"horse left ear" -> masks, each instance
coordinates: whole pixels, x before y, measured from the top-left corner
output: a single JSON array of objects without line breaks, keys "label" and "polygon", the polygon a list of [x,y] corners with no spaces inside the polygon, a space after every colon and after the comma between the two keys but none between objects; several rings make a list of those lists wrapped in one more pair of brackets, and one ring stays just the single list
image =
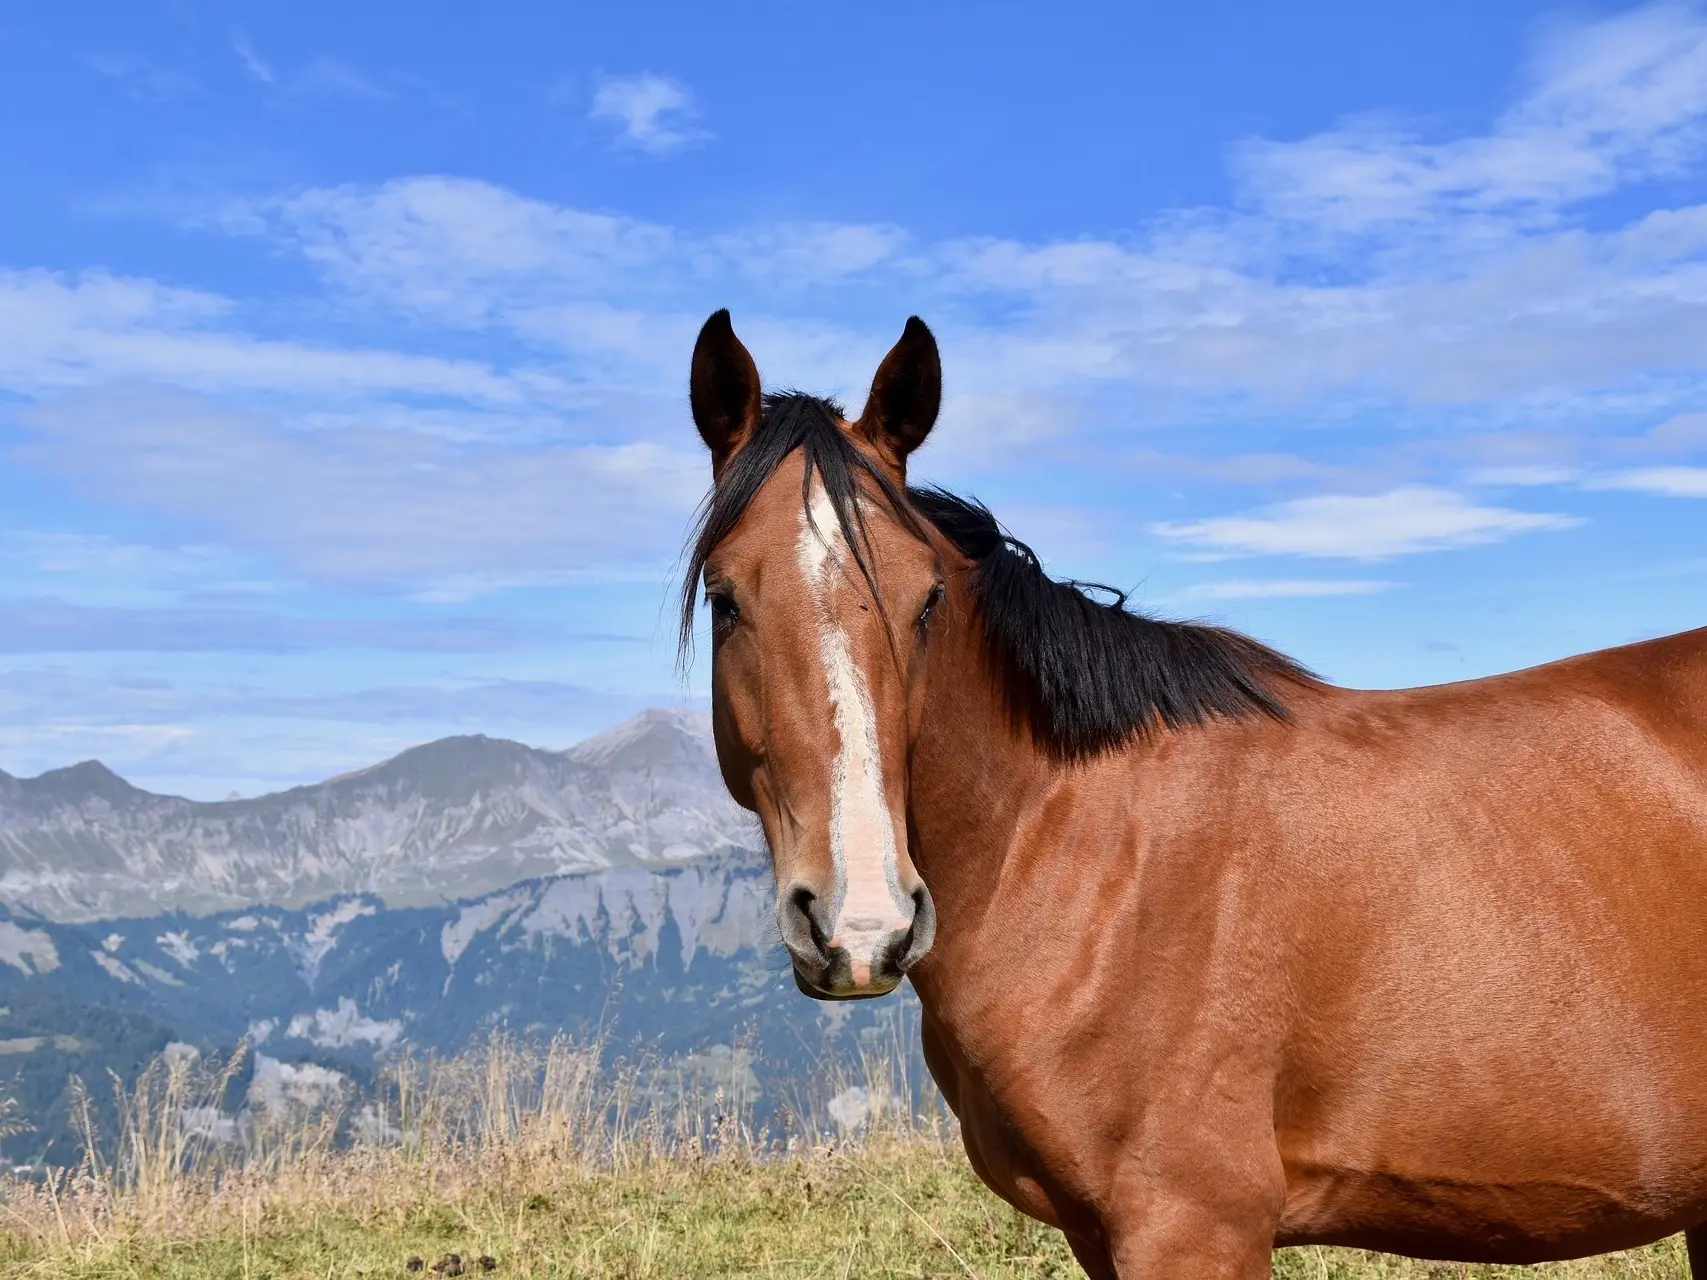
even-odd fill
[{"label": "horse left ear", "polygon": [[916,316],[909,318],[900,339],[880,364],[858,427],[873,443],[889,451],[898,466],[924,442],[938,415],[943,391],[939,350],[930,329]]}]

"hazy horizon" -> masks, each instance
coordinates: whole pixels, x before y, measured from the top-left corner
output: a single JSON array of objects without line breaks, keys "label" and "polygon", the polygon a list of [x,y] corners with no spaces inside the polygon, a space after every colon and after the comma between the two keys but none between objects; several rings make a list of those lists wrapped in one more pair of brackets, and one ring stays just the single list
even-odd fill
[{"label": "hazy horizon", "polygon": [[0,764],[0,773],[19,782],[35,782],[46,776],[91,764],[98,765],[140,790],[157,796],[188,800],[195,803],[212,803],[259,799],[304,786],[316,786],[361,774],[420,748],[458,739],[476,739],[515,744],[535,751],[562,754],[645,717],[650,712],[688,712],[709,718],[709,703],[680,703],[672,705],[648,707],[598,727],[567,742],[552,744],[529,741],[507,735],[469,730],[414,742],[385,756],[337,773],[288,783],[272,789],[249,793],[231,791],[221,795],[194,795],[153,789],[139,784],[98,757],[87,757],[48,767],[33,773],[17,773]]}]

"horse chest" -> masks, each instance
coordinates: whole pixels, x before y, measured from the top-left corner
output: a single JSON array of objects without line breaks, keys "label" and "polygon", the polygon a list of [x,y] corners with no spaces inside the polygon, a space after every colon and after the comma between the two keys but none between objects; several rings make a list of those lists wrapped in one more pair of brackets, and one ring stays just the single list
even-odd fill
[{"label": "horse chest", "polygon": [[1068,1232],[1094,1224],[1095,1189],[1069,1173],[1073,1164],[1048,1148],[1049,1138],[1062,1139],[1076,1130],[1067,1116],[1051,1114],[1045,1099],[1027,1096],[1024,1088],[1003,1087],[973,1065],[963,1048],[927,1013],[922,1027],[925,1062],[960,1124],[963,1143],[975,1172],[990,1189],[1024,1213]]},{"label": "horse chest", "polygon": [[985,1185],[1017,1209],[1052,1226],[1069,1230],[1089,1217],[1088,1208],[1054,1176],[1015,1127],[994,1095],[969,1072],[950,1069],[941,1071],[933,1065],[933,1073],[960,1122],[962,1140],[971,1165]]}]

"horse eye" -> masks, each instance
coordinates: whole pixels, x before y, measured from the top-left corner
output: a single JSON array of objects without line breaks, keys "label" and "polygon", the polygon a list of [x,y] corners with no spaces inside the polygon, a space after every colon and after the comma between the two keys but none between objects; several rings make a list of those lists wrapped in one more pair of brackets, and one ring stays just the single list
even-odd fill
[{"label": "horse eye", "polygon": [[943,597],[944,591],[943,585],[939,583],[933,587],[917,619],[917,625],[923,627],[928,623],[934,609]]},{"label": "horse eye", "polygon": [[731,623],[740,617],[741,610],[733,596],[726,592],[713,592],[707,594],[707,600],[715,623],[724,624]]}]

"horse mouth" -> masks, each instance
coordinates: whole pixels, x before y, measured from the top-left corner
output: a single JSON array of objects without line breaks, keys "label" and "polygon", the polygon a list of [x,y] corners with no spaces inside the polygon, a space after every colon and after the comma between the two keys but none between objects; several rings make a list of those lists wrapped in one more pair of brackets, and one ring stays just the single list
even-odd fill
[{"label": "horse mouth", "polygon": [[866,990],[833,991],[820,987],[804,978],[797,968],[791,967],[797,989],[803,994],[818,1001],[833,1002],[878,999],[893,992],[899,984],[899,978],[894,982],[880,989]]}]

